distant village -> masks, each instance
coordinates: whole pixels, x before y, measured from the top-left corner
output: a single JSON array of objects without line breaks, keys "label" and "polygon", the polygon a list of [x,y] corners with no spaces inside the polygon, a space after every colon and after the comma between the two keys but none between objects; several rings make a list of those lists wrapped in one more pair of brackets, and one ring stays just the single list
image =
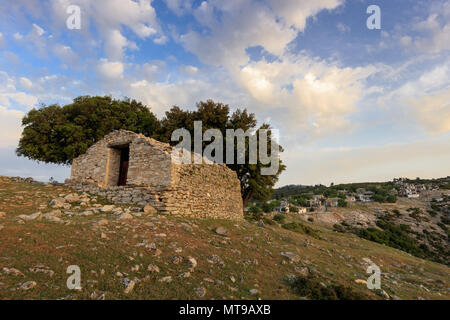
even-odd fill
[{"label": "distant village", "polygon": [[[390,182],[375,184],[366,184],[366,187],[357,187],[365,184],[356,184],[333,186],[328,187],[322,186],[309,187],[307,186],[288,186],[279,189],[274,198],[263,203],[253,202],[248,205],[245,209],[247,211],[256,211],[260,210],[266,212],[293,213],[324,212],[329,208],[340,207],[349,207],[356,203],[381,202],[386,202],[395,203],[398,197],[403,197],[412,199],[416,199],[425,193],[440,190],[440,186],[445,185],[448,190],[450,183],[450,177],[440,179],[435,182],[432,180],[412,180],[405,178],[395,178]],[[437,203],[443,199],[436,198]]]}]

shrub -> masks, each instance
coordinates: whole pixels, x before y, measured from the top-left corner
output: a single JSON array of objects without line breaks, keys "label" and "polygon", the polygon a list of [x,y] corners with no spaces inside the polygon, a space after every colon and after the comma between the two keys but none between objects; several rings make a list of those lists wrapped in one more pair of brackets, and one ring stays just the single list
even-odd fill
[{"label": "shrub", "polygon": [[286,216],[282,214],[275,214],[273,218],[273,220],[274,220],[280,223],[284,223]]},{"label": "shrub", "polygon": [[344,227],[342,225],[338,224],[334,224],[333,226],[334,230],[338,232],[345,233],[346,231]]},{"label": "shrub", "polygon": [[343,199],[339,199],[338,202],[338,206],[341,207],[347,207],[348,204],[346,203],[348,202]]},{"label": "shrub", "polygon": [[323,286],[317,278],[311,276],[307,277],[303,276],[299,276],[294,279],[291,284],[292,290],[297,294],[302,297],[306,297],[313,300],[359,300],[368,299],[368,296],[355,291],[351,288],[340,285]]},{"label": "shrub", "polygon": [[317,231],[309,227],[297,222],[290,222],[292,223],[283,224],[282,227],[288,230],[289,230],[303,234],[305,234],[315,238],[320,239],[320,237]]},{"label": "shrub", "polygon": [[311,217],[310,216],[307,220],[310,222],[314,222],[314,219]]}]

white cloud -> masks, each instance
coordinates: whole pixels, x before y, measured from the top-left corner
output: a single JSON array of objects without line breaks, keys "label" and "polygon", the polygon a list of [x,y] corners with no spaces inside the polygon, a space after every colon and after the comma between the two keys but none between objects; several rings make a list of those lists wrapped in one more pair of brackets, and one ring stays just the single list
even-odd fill
[{"label": "white cloud", "polygon": [[305,56],[286,57],[284,62],[275,61],[271,63],[264,61],[248,64],[240,73],[240,82],[248,91],[255,100],[265,105],[266,112],[273,113],[273,118],[286,125],[289,130],[305,130],[317,136],[341,130],[348,126],[346,117],[357,111],[357,102],[363,98],[370,90],[366,87],[365,80],[376,72],[376,68],[370,66],[362,68],[340,68],[335,65],[316,61]]},{"label": "white cloud", "polygon": [[25,77],[21,77],[19,80],[19,82],[22,87],[23,88],[27,90],[28,90],[32,89],[33,85],[33,84],[29,79]]},{"label": "white cloud", "polygon": [[97,68],[99,75],[108,80],[121,79],[123,76],[124,68],[124,64],[120,62],[116,61],[109,61],[106,59],[101,59]]},{"label": "white cloud", "polygon": [[179,68],[181,74],[189,76],[193,76],[197,74],[199,71],[199,69],[197,67],[189,65],[184,65]]},{"label": "white cloud", "polygon": [[14,33],[13,37],[17,40],[19,40],[23,38],[23,34],[22,36],[21,34],[17,32],[18,33]]},{"label": "white cloud", "polygon": [[424,127],[428,132],[435,133],[442,133],[450,131],[450,87],[429,95],[424,95],[418,98],[410,100],[410,104],[415,110],[415,115],[417,119]]},{"label": "white cloud", "polygon": [[203,1],[194,11],[194,15],[198,22],[206,26],[208,30],[207,34],[194,31],[190,31],[179,38],[186,49],[194,53],[204,62],[214,65],[224,66],[231,69],[244,65],[249,61],[245,50],[250,47],[261,46],[269,53],[279,56],[283,54],[288,44],[297,36],[298,32],[305,29],[307,19],[325,9],[333,9],[339,6],[342,1],[337,0],[293,1],[269,1],[271,7],[259,1]]},{"label": "white cloud", "polygon": [[2,148],[16,145],[20,137],[21,133],[21,121],[24,114],[23,112],[15,110],[10,110],[0,105],[0,148]]},{"label": "white cloud", "polygon": [[341,33],[349,32],[350,31],[350,27],[343,23],[338,23],[337,26],[336,26]]},{"label": "white cloud", "polygon": [[192,0],[164,0],[164,1],[169,9],[177,15],[180,16],[184,14],[185,13],[190,11],[192,7]]},{"label": "white cloud", "polygon": [[79,59],[78,55],[74,52],[70,46],[59,44],[57,44],[53,46],[53,53],[63,62],[72,65],[76,63]]},{"label": "white cloud", "polygon": [[110,60],[121,60],[123,56],[123,54],[124,48],[128,46],[128,40],[123,36],[119,30],[111,30],[108,34],[105,43],[105,51]]},{"label": "white cloud", "polygon": [[[162,41],[163,34],[157,18],[155,10],[152,5],[152,1],[140,0],[136,1],[130,0],[98,0],[94,1],[86,0],[78,0],[77,3],[82,9],[84,32],[89,35],[88,27],[91,23],[95,25],[99,31],[104,41],[104,53],[111,60],[121,60],[123,56],[123,50],[126,48],[137,49],[136,43],[128,40],[124,34],[123,29],[128,29],[133,31],[139,38],[144,39],[150,37],[157,37],[158,41]],[[67,16],[66,9],[69,3],[67,0],[52,1],[52,9],[60,24],[64,27]]]},{"label": "white cloud", "polygon": [[36,24],[34,24],[32,25],[33,29],[32,32],[38,36],[40,37],[41,36],[45,33],[45,30]]},{"label": "white cloud", "polygon": [[323,10],[331,10],[336,8],[341,5],[345,1],[341,0],[308,0],[304,1],[288,0],[284,1],[274,0],[269,0],[270,3],[276,15],[289,26],[292,26],[301,31],[305,30],[307,18],[314,16],[318,13]]}]

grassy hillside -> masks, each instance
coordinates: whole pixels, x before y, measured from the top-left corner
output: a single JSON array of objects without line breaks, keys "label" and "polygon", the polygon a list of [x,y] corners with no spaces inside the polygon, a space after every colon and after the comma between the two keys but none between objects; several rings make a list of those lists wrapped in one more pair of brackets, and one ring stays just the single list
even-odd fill
[{"label": "grassy hillside", "polygon": [[[381,288],[393,299],[450,299],[448,270],[447,266],[414,257],[402,251],[362,239],[352,234],[336,232],[326,225],[301,220],[293,215],[280,222],[268,218],[264,225],[255,221],[234,222],[219,220],[200,220],[169,217],[142,212],[137,208],[119,207],[108,213],[102,213],[100,209],[109,204],[99,197],[83,196],[77,201],[63,202],[65,208],[55,209],[50,204],[53,199],[64,197],[74,192],[66,187],[24,182],[13,182],[10,178],[0,177],[0,299],[257,299],[289,299],[312,298],[346,298],[387,299],[386,295],[367,289],[362,280],[367,279],[366,269],[369,259],[378,265],[382,270]],[[81,290],[69,290],[66,286],[67,277],[66,270],[69,265],[78,265],[81,269]],[[218,227],[225,229],[226,235],[219,231]],[[130,281],[135,284],[131,290]]]}]

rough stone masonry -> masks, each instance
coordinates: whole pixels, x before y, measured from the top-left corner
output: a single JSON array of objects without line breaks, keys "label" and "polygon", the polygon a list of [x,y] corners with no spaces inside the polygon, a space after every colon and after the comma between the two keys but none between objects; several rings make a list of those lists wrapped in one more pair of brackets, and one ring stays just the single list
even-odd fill
[{"label": "rough stone masonry", "polygon": [[223,165],[206,163],[198,164],[179,164],[172,161],[172,146],[130,131],[118,130],[112,132],[90,147],[87,152],[73,160],[70,184],[78,191],[91,193],[100,195],[115,203],[134,204],[141,206],[148,204],[152,205],[161,213],[188,217],[207,218],[218,218],[236,220],[243,219],[243,204],[241,196],[240,183],[235,172]]}]

